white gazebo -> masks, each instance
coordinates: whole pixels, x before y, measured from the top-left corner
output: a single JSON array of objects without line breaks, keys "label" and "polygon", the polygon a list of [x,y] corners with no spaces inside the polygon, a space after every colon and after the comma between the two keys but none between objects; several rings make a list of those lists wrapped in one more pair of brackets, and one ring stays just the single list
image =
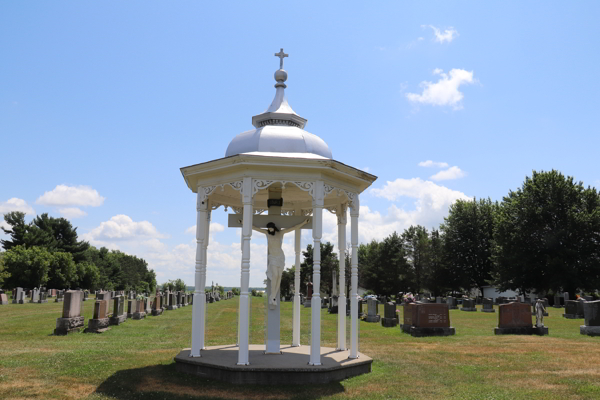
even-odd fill
[{"label": "white gazebo", "polygon": [[[334,160],[330,148],[321,138],[304,130],[307,120],[296,113],[288,104],[285,94],[287,73],[283,68],[283,58],[289,56],[281,50],[276,56],[280,57],[280,69],[275,72],[275,97],[266,111],[251,118],[254,129],[238,134],[230,143],[223,158],[182,168],[181,171],[187,185],[197,196],[197,242],[191,349],[179,355],[175,360],[188,366],[196,361],[201,364],[209,349],[205,348],[205,295],[208,241],[211,212],[222,206],[233,211],[229,216],[229,227],[242,227],[241,258],[241,290],[239,302],[238,345],[227,347],[231,358],[231,349],[237,350],[236,367],[240,370],[253,363],[255,345],[249,344],[249,290],[252,226],[265,228],[268,222],[273,222],[280,228],[291,228],[308,219],[309,223],[295,230],[295,294],[293,306],[293,343],[285,349],[294,349],[296,355],[302,354],[301,348],[306,348],[305,366],[322,366],[321,330],[320,265],[320,251],[314,251],[313,279],[313,293],[311,307],[311,343],[307,346],[300,346],[300,279],[301,229],[312,229],[313,249],[320,249],[323,209],[336,214],[338,223],[339,283],[337,354],[339,360],[358,359],[358,239],[359,195],[376,180],[376,176]],[[346,345],[345,243],[348,208],[350,213],[352,256],[351,261],[351,337],[349,350]],[[276,306],[269,307],[267,317],[267,338],[260,354],[277,358],[282,352],[279,334],[279,300]],[[266,293],[279,299],[278,293],[272,293],[269,281]]]}]

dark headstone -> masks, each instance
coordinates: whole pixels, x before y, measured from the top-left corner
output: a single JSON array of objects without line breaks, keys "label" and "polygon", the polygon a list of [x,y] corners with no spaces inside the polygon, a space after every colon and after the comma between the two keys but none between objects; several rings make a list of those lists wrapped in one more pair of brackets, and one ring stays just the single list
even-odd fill
[{"label": "dark headstone", "polygon": [[600,300],[592,301],[584,302],[583,305],[585,321],[585,325],[580,326],[580,333],[585,334],[591,336],[600,336]]},{"label": "dark headstone", "polygon": [[113,316],[109,318],[109,325],[118,325],[126,321],[127,317],[124,308],[124,296],[118,296],[113,299],[114,306],[113,304]]},{"label": "dark headstone", "polygon": [[404,305],[404,319],[401,328],[404,332],[409,333],[413,336],[417,337],[426,336],[447,336],[455,334],[455,328],[450,326],[449,308],[447,304],[425,303],[413,303]]},{"label": "dark headstone", "polygon": [[584,318],[583,317],[582,315],[581,318],[578,314],[578,301],[571,300],[567,300],[565,303],[565,313],[561,315],[565,318],[570,319]]},{"label": "dark headstone", "polygon": [[543,335],[548,334],[548,327],[534,327],[532,321],[532,313],[531,304],[516,302],[499,305],[499,320],[498,327],[494,329],[495,334],[520,334],[529,335],[534,334]]},{"label": "dark headstone", "polygon": [[463,299],[463,302],[461,310],[464,311],[468,311],[472,312],[478,310],[476,309],[475,300],[473,299]]},{"label": "dark headstone", "polygon": [[446,299],[446,304],[448,305],[449,309],[458,309],[457,304],[456,298],[455,298],[452,296],[448,296]]},{"label": "dark headstone", "polygon": [[495,310],[493,306],[493,300],[489,298],[483,298],[482,301],[482,306],[481,311],[484,312],[493,313],[496,311]]},{"label": "dark headstone", "polygon": [[396,304],[392,302],[388,302],[384,304],[384,318],[381,319],[382,326],[387,327],[395,327],[398,323],[397,315],[396,310]]}]

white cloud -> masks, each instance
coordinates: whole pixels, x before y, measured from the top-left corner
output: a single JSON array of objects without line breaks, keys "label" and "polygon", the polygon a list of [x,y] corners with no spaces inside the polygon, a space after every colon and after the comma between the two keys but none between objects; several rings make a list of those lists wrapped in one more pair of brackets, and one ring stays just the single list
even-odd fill
[{"label": "white cloud", "polygon": [[444,162],[436,162],[431,160],[427,160],[418,163],[418,166],[425,167],[431,167],[446,168],[450,165],[448,163]]},{"label": "white cloud", "polygon": [[73,219],[83,217],[87,215],[88,214],[84,211],[78,208],[74,207],[70,207],[68,208],[61,208],[58,210],[60,214],[64,217],[68,219]]},{"label": "white cloud", "polygon": [[104,243],[112,241],[120,241],[145,240],[153,238],[165,238],[150,222],[146,221],[135,222],[128,216],[123,214],[114,216],[108,221],[103,222],[97,227],[82,235],[82,239],[90,241],[90,243],[100,242]]},{"label": "white cloud", "polygon": [[[222,224],[213,222],[211,222],[210,225],[209,231],[211,235],[215,233],[222,232],[226,229],[225,228]],[[185,233],[187,234],[191,234],[195,235],[196,233],[196,225],[194,225],[186,229]]]},{"label": "white cloud", "polygon": [[462,109],[461,101],[465,95],[459,91],[460,85],[474,83],[473,72],[460,69],[453,69],[447,74],[440,69],[435,69],[433,72],[434,75],[440,75],[440,79],[436,82],[423,81],[420,85],[423,89],[422,94],[410,93],[405,94],[409,101],[416,103],[427,104],[439,106],[451,106],[455,109]]},{"label": "white cloud", "polygon": [[428,27],[432,29],[434,34],[434,41],[440,43],[448,42],[449,43],[457,37],[459,36],[457,30],[452,27],[447,28],[442,33],[442,30],[434,26],[430,25],[422,25],[422,28],[426,28]]},{"label": "white cloud", "polygon": [[405,179],[399,178],[394,181],[389,181],[380,189],[375,188],[370,190],[373,195],[387,199],[394,202],[408,198],[414,200],[414,210],[407,210],[392,203],[388,208],[385,216],[378,211],[372,211],[368,206],[360,206],[360,233],[361,241],[368,241],[374,238],[381,239],[396,231],[400,233],[411,225],[419,224],[429,229],[439,225],[448,212],[448,207],[458,199],[470,200],[463,192],[453,190],[430,181],[425,181],[419,178]]},{"label": "white cloud", "polygon": [[89,206],[94,207],[101,206],[105,199],[94,189],[88,186],[76,186],[58,185],[51,191],[46,192],[36,200],[36,204],[40,204],[48,206]]},{"label": "white cloud", "polygon": [[461,170],[458,166],[454,166],[439,172],[431,176],[430,179],[431,179],[435,181],[450,180],[457,179],[465,176],[466,174],[465,172]]},{"label": "white cloud", "polygon": [[0,202],[0,214],[4,214],[13,211],[18,211],[23,212],[26,214],[35,214],[35,210],[29,205],[27,203],[25,200],[17,198],[11,198],[4,202]]}]

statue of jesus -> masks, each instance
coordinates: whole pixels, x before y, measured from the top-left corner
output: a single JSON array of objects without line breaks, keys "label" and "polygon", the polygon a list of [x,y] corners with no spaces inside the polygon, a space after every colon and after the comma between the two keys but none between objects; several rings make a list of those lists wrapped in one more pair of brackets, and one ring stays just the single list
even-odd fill
[{"label": "statue of jesus", "polygon": [[271,283],[271,291],[269,294],[269,304],[273,306],[277,306],[277,293],[279,292],[282,274],[284,270],[285,262],[285,255],[282,248],[283,237],[285,234],[300,228],[311,221],[308,219],[293,227],[280,229],[272,222],[267,223],[267,229],[262,229],[253,225],[253,230],[265,234],[268,242],[268,261],[266,274]]}]

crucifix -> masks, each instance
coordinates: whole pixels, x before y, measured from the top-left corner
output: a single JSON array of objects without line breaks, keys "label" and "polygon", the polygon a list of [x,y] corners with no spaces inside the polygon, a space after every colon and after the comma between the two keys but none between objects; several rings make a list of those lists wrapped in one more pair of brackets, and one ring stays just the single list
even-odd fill
[{"label": "crucifix", "polygon": [[280,69],[283,69],[283,64],[284,58],[289,56],[288,54],[284,53],[283,48],[281,48],[279,53],[276,53],[273,55],[280,58]]},{"label": "crucifix", "polygon": [[[287,216],[281,215],[281,209],[283,205],[282,189],[270,186],[268,190],[268,215],[256,215],[252,216],[253,229],[266,235],[268,242],[267,289],[268,302],[267,315],[267,323],[266,354],[280,354],[280,300],[280,287],[281,275],[285,266],[285,256],[282,249],[283,234],[299,229],[312,229],[312,217],[300,216]],[[228,219],[228,227],[242,227],[241,214],[229,214]]]}]

